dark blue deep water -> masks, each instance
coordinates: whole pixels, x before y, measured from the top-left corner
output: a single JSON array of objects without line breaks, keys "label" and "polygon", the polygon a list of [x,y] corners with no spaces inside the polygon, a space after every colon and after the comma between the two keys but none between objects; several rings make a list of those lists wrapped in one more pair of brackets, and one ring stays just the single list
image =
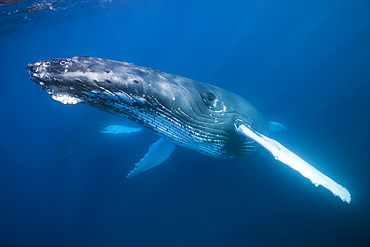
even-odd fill
[{"label": "dark blue deep water", "polygon": [[[370,2],[364,0],[280,1],[200,0],[175,1],[171,0],[106,1],[27,1],[16,3],[0,1],[0,178],[0,246],[203,246],[298,246],[370,246],[370,127]],[[243,96],[262,112],[266,119],[283,123],[289,131],[272,136],[350,190],[353,201],[348,205],[321,187],[317,188],[296,172],[276,161],[262,149],[246,157],[230,160],[211,158],[184,148],[178,148],[164,164],[131,179],[124,177],[159,137],[148,130],[124,135],[105,135],[97,132],[109,124],[137,126],[127,120],[81,104],[65,105],[53,100],[27,77],[26,64],[42,59],[71,56],[88,55],[135,63],[219,86]]]}]

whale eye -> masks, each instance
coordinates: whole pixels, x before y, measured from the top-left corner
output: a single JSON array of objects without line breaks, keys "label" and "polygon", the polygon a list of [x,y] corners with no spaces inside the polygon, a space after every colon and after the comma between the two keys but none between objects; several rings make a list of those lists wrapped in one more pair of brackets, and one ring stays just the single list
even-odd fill
[{"label": "whale eye", "polygon": [[211,92],[204,92],[200,94],[202,98],[202,100],[205,104],[208,109],[214,110],[218,110],[219,106],[220,105],[218,100],[215,94]]},{"label": "whale eye", "polygon": [[206,96],[205,94],[207,100],[212,102],[213,101],[217,98],[216,97],[213,93],[209,92],[207,94],[206,92]]}]

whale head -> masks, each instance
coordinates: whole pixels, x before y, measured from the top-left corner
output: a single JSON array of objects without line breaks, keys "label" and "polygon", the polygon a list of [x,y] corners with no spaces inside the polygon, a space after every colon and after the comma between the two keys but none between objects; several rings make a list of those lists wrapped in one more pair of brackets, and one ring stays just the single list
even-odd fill
[{"label": "whale head", "polygon": [[119,83],[119,91],[117,87],[116,93],[120,93],[127,97],[127,101],[133,101],[128,93],[138,92],[138,86],[135,81],[130,82],[121,77],[124,72],[115,68],[120,67],[117,62],[102,58],[95,58],[87,56],[77,56],[71,57],[41,60],[33,63],[28,64],[28,73],[31,79],[42,87],[52,98],[65,104],[88,103],[98,103],[100,98],[105,99],[113,94],[110,89],[115,88]]}]

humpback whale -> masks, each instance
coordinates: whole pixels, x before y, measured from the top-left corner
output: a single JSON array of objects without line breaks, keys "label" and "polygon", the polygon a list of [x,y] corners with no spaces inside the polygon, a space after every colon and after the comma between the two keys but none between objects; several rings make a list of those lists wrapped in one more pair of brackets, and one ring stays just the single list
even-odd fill
[{"label": "humpback whale", "polygon": [[319,171],[275,140],[268,137],[270,130],[285,129],[282,125],[272,122],[267,122],[261,114],[248,102],[240,96],[215,86],[150,68],[142,67],[132,63],[115,61],[104,58],[98,58],[87,56],[75,56],[62,58],[41,60],[28,64],[28,72],[30,79],[42,87],[53,99],[65,104],[72,104],[83,103],[117,115],[128,118],[160,135],[160,140],[151,145],[148,152],[134,167],[127,177],[131,177],[156,166],[162,163],[171,155],[176,145],[195,150],[206,155],[221,158],[233,158],[243,156],[255,150],[260,146],[269,151],[275,159],[289,166],[311,181],[316,186],[321,185],[346,202],[350,204],[351,196],[347,189],[337,183]]}]

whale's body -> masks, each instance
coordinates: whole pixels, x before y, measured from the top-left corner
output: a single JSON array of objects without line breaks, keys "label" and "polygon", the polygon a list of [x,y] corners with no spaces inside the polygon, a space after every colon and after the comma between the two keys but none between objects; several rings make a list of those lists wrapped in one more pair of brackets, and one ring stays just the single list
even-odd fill
[{"label": "whale's body", "polygon": [[[236,118],[240,118],[252,125],[254,129],[267,135],[267,127],[266,122],[253,106],[237,95],[217,87],[160,71],[142,67],[134,64],[84,56],[79,57],[56,59],[42,61],[33,75],[34,80],[42,81],[44,89],[55,99],[65,103],[74,103],[81,102],[115,114],[124,116],[140,124],[177,144],[215,157],[226,158],[241,156],[254,149],[255,145],[244,137],[237,135],[234,129],[234,122]],[[61,87],[60,81],[64,81]]]},{"label": "whale's body", "polygon": [[[297,170],[316,184],[321,184],[346,201],[350,202],[350,196],[347,190],[316,170],[298,157],[292,156],[289,150],[285,151],[283,146],[277,142],[267,137],[269,124],[255,108],[240,96],[215,86],[149,68],[142,67],[131,63],[114,61],[103,58],[95,58],[87,56],[78,56],[65,58],[41,60],[28,65],[30,78],[38,84],[54,99],[66,104],[84,103],[114,114],[124,116],[153,131],[163,138],[159,141],[152,145],[145,157],[139,162],[128,176],[134,175],[158,165],[168,158],[176,145],[186,147],[210,156],[221,158],[232,158],[245,155],[254,150],[260,145],[266,148],[278,159]],[[307,170],[307,166],[314,170]]]}]

